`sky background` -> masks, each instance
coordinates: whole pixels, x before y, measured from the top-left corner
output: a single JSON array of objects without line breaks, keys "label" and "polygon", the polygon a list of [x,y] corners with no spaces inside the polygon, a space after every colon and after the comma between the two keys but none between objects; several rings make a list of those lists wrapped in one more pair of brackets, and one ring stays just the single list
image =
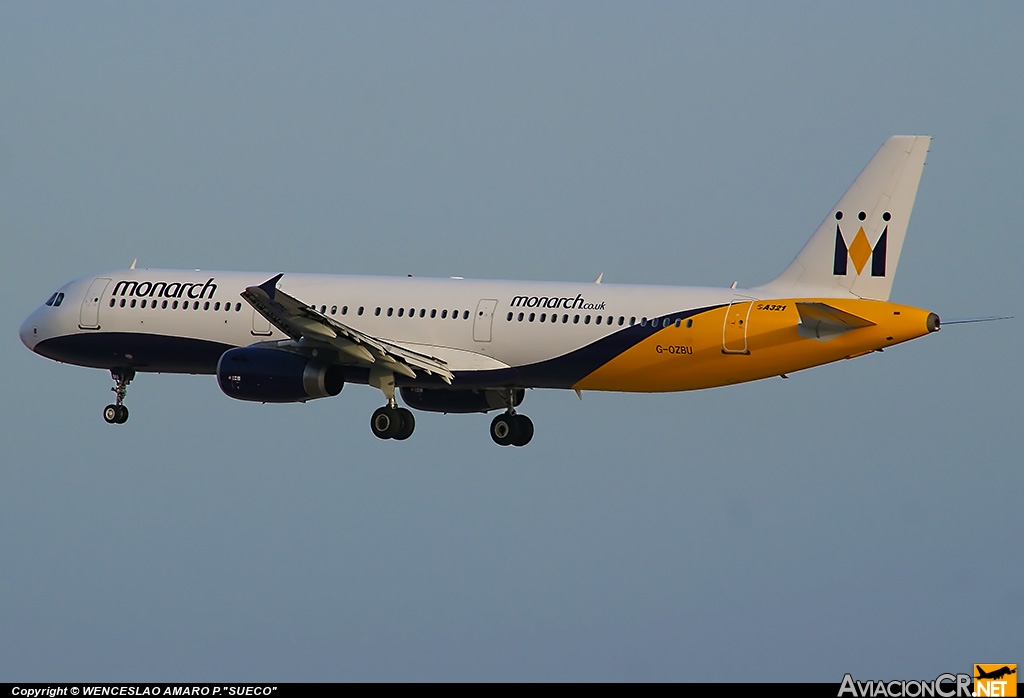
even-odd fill
[{"label": "sky background", "polygon": [[[1020,435],[1024,422],[1021,193],[1024,183],[1024,3],[57,3],[0,3],[0,443],[0,681],[675,680],[725,681],[930,678],[983,662],[1024,662]],[[896,133],[934,136],[891,299],[951,317],[1008,314],[1017,320],[951,327],[891,351],[762,382],[692,393],[641,395],[531,391],[522,408],[537,425],[527,449],[499,449],[488,438],[489,416],[417,414],[417,433],[407,442],[380,442],[367,425],[380,393],[363,385],[303,406],[232,402],[210,377],[141,374],[129,390],[130,424],[111,428],[100,417],[112,384],[106,372],[57,364],[27,352],[16,335],[20,322],[66,280],[131,264],[150,267],[586,281],[726,286],[763,284],[786,266],[885,138]]]}]

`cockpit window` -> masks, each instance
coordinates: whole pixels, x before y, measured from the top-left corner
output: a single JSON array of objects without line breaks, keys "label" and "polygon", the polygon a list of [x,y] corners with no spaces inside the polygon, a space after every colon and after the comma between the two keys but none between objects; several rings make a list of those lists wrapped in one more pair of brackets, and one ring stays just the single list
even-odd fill
[{"label": "cockpit window", "polygon": [[65,295],[64,293],[58,293],[56,297],[56,299],[53,304],[54,307],[59,307],[62,303],[64,299]]},{"label": "cockpit window", "polygon": [[53,306],[54,302],[55,302],[58,295],[55,291],[48,299],[45,303],[46,306]]}]

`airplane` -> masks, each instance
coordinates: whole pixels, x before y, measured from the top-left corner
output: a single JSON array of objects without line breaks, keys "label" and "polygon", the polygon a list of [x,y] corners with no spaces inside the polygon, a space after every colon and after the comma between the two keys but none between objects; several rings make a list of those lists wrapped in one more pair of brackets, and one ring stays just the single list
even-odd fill
[{"label": "airplane", "polygon": [[587,283],[299,274],[154,270],[129,269],[82,277],[62,286],[21,324],[20,339],[33,352],[56,361],[111,371],[116,399],[102,411],[107,424],[125,424],[127,387],[139,372],[214,374],[224,394],[240,400],[287,403],[337,396],[346,384],[366,384],[382,391],[386,403],[371,414],[371,432],[380,439],[408,440],[415,428],[414,410],[449,413],[499,412],[490,424],[490,436],[497,445],[525,446],[534,436],[534,422],[517,410],[529,388],[638,392],[695,390],[758,380],[876,352],[941,329],[938,314],[888,301],[930,142],[929,136],[894,136],[886,140],[786,269],[769,283],[747,289],[605,284],[601,276]]},{"label": "airplane", "polygon": [[981,669],[979,665],[975,665],[977,672],[976,679],[992,679],[997,680],[1009,675],[1016,673],[1016,668],[1011,669],[1010,667],[1005,665],[998,669],[988,672]]}]

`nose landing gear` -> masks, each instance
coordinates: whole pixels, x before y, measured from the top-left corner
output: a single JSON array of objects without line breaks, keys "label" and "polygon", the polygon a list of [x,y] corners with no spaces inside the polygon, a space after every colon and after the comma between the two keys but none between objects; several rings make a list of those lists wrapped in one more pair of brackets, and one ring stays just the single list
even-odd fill
[{"label": "nose landing gear", "polygon": [[129,414],[128,408],[123,403],[127,391],[127,387],[135,377],[135,370],[130,369],[111,369],[111,377],[116,383],[116,387],[110,388],[116,395],[115,404],[108,405],[104,408],[103,415],[105,421],[109,424],[123,424],[128,420]]}]

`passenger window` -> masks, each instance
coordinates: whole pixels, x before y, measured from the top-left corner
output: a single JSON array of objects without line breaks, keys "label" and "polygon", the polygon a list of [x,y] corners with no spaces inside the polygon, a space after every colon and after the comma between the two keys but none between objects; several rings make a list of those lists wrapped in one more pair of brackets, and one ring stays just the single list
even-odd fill
[{"label": "passenger window", "polygon": [[386,314],[389,317],[393,316],[394,309],[391,307],[389,307]]},{"label": "passenger window", "polygon": [[635,316],[634,316],[630,318],[629,323],[630,326],[634,326],[636,324],[636,320]]},{"label": "passenger window", "polygon": [[[110,307],[114,307],[116,302],[115,299],[111,298],[109,305]],[[46,304],[49,305],[49,303]]]},{"label": "passenger window", "polygon": [[[399,308],[398,311],[398,317],[403,317],[404,313],[404,308]],[[389,310],[389,314],[390,316],[390,312]]]},{"label": "passenger window", "polygon": [[580,314],[579,316],[578,314],[574,316],[573,321],[574,324],[578,324],[580,320]]},{"label": "passenger window", "polygon": [[518,315],[517,319],[520,323],[521,322],[523,321],[525,316],[524,313],[520,312]]},{"label": "passenger window", "polygon": [[178,302],[176,299],[172,304],[172,309],[177,309],[178,307]]},{"label": "passenger window", "polygon": [[241,303],[239,302],[235,304],[235,310],[236,312],[240,312],[241,310]]},{"label": "passenger window", "polygon": [[676,328],[678,328],[680,327],[682,322],[681,319],[677,319],[675,323]]},{"label": "passenger window", "polygon": [[445,309],[443,309],[441,313],[441,318],[444,319],[447,317],[447,312],[449,312]]},{"label": "passenger window", "polygon": [[362,306],[361,306],[358,308],[357,315],[362,316],[364,311],[364,307]]},{"label": "passenger window", "polygon": [[693,324],[693,320],[688,318],[686,324],[687,328],[691,328]]},{"label": "passenger window", "polygon": [[374,311],[375,316],[380,316],[381,312],[381,308],[380,307],[376,307],[375,312]]},{"label": "passenger window", "polygon": [[511,321],[513,317],[513,313],[509,312],[507,315],[507,321]]},{"label": "passenger window", "polygon": [[643,317],[640,322],[640,326],[643,327],[647,326],[646,325],[647,319],[646,317]]},{"label": "passenger window", "polygon": [[194,301],[193,306],[193,310],[198,310],[199,308],[199,301]]},{"label": "passenger window", "polygon": [[590,324],[591,318],[591,316],[590,315],[586,315],[584,319],[584,324]]},{"label": "passenger window", "polygon": [[141,309],[142,308],[146,308],[147,304],[147,303],[146,299],[143,299],[140,304]]},{"label": "passenger window", "polygon": [[468,310],[464,311],[463,312],[463,318],[464,320],[468,320],[470,314]]},{"label": "passenger window", "polygon": [[546,321],[546,313],[542,313],[540,316],[539,322],[543,323],[544,322]]},{"label": "passenger window", "polygon": [[332,305],[331,310],[330,308],[330,313],[332,316],[337,314],[338,309],[336,305]]},{"label": "passenger window", "polygon": [[567,324],[569,319],[569,317],[567,314],[563,314],[562,319],[563,324]]},{"label": "passenger window", "polygon": [[[436,318],[437,312],[437,310],[436,309],[432,309],[430,313],[430,316],[433,320],[433,318]],[[508,318],[511,319],[511,318],[512,317]]]},{"label": "passenger window", "polygon": [[529,316],[529,322],[534,322],[536,317],[535,313],[531,313]]},{"label": "passenger window", "polygon": [[209,301],[205,301],[207,302],[204,302],[203,307],[204,310],[208,310],[210,309],[210,305]]},{"label": "passenger window", "polygon": [[426,309],[420,309],[419,313],[419,317],[422,318],[424,318],[426,314]]},{"label": "passenger window", "polygon": [[122,298],[119,303],[120,307],[124,308],[126,304],[126,300]]},{"label": "passenger window", "polygon": [[619,316],[618,320],[618,324],[619,326],[623,326],[624,324],[624,320],[625,320],[624,316]]}]

